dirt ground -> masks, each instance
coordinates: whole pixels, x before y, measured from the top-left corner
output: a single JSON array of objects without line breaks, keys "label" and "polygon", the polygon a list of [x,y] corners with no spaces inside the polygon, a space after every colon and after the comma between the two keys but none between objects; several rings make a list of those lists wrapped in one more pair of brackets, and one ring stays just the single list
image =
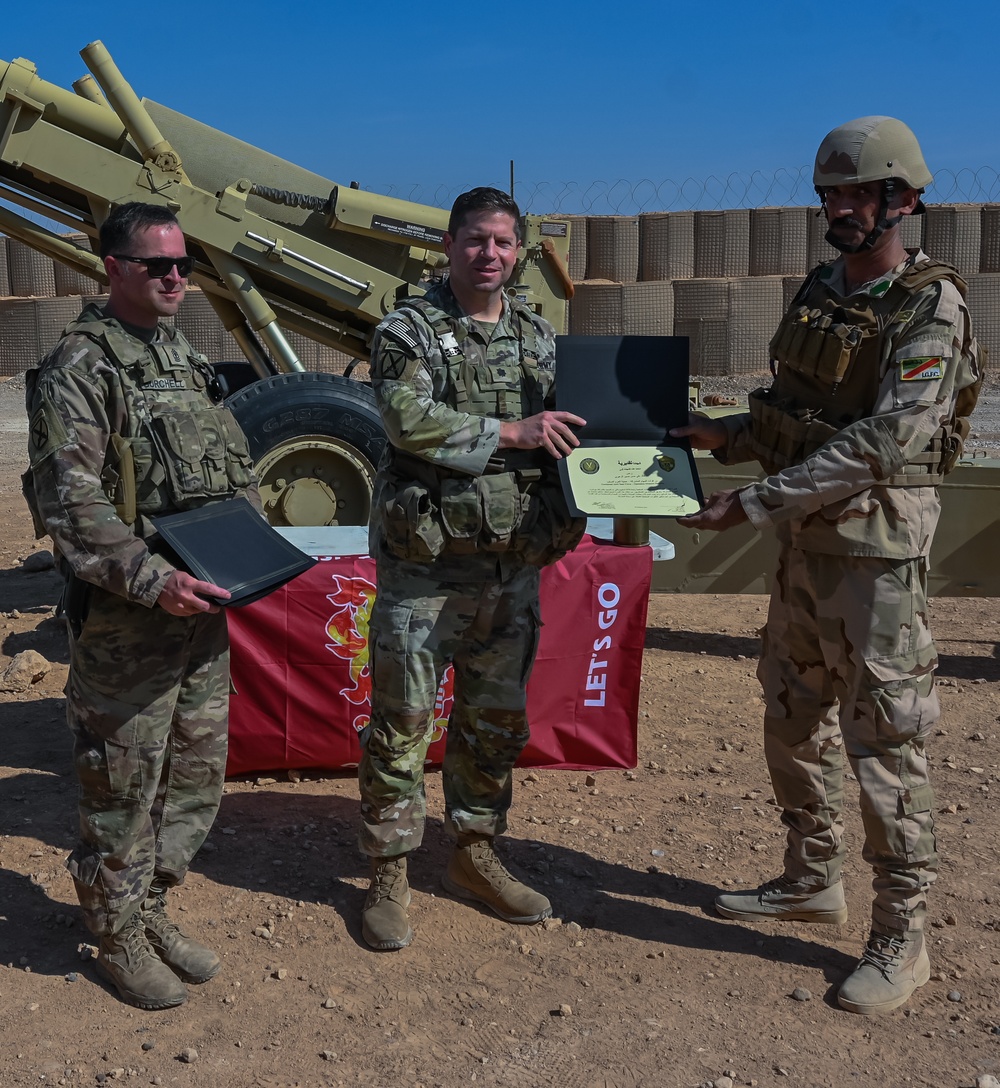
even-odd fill
[{"label": "dirt ground", "polygon": [[[867,931],[871,873],[860,859],[860,819],[849,782],[847,886],[851,918],[843,928],[771,923],[757,927],[718,918],[710,906],[717,888],[752,885],[779,872],[783,838],[763,762],[755,656],[766,600],[751,596],[655,596],[649,609],[636,770],[596,772],[519,772],[505,856],[511,868],[551,896],[557,917],[544,925],[517,928],[448,897],[438,884],[447,849],[439,817],[412,862],[414,944],[395,955],[371,953],[359,936],[366,867],[355,846],[356,787],[351,773],[230,781],[215,829],[174,903],[185,926],[221,951],[224,971],[176,1010],[150,1014],[122,1005],[80,954],[90,945],[63,862],[75,840],[75,790],[62,694],[67,658],[63,628],[53,615],[59,580],[52,570],[30,573],[22,563],[36,548],[18,490],[25,427],[18,390],[0,385],[0,673],[21,650],[36,650],[52,667],[23,693],[0,693],[0,1085],[124,1083],[221,1088],[330,1088],[334,1086],[634,1088],[753,1085],[763,1088],[842,1088],[853,1085],[971,1088],[985,1073],[1000,1076],[1000,897],[997,841],[1000,619],[993,600],[936,600],[932,614],[942,656],[938,681],[945,716],[931,747],[942,861],[931,909],[932,979],[905,1008],[876,1019],[839,1011],[835,989],[856,961]],[[440,776],[429,775],[430,810],[440,816]]]}]

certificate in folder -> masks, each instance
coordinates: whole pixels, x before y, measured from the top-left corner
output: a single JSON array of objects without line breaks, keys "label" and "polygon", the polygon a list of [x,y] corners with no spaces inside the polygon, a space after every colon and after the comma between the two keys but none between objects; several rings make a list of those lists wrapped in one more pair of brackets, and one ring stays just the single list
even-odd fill
[{"label": "certificate in folder", "polygon": [[229,600],[212,599],[221,606],[244,606],[270,593],[313,566],[317,562],[286,540],[262,518],[245,498],[234,498],[211,504],[193,510],[151,519],[164,545],[156,547],[179,567],[199,579],[226,588],[232,595]]},{"label": "certificate in folder", "polygon": [[586,419],[586,425],[575,429],[581,445],[558,463],[564,491],[572,512],[578,515],[633,517],[679,517],[702,509],[702,490],[688,441],[669,437],[669,430],[688,422],[688,340],[683,337],[649,336],[557,336],[557,407]]}]

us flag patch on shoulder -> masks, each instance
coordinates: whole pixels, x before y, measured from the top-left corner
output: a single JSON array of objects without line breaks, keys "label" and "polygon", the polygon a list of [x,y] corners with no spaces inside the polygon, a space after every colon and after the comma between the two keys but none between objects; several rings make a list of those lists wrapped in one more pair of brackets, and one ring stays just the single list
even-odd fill
[{"label": "us flag patch on shoulder", "polygon": [[418,348],[418,344],[406,322],[398,318],[393,318],[384,325],[382,331],[396,340],[413,349]]},{"label": "us flag patch on shoulder", "polygon": [[933,357],[919,357],[907,359],[900,361],[900,380],[905,381],[940,379],[944,375],[944,359],[939,356]]}]

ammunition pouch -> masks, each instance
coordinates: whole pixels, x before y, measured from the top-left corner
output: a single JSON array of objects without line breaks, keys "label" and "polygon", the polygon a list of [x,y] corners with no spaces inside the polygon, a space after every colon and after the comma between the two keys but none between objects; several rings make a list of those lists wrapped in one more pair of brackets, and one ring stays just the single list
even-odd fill
[{"label": "ammunition pouch", "polygon": [[386,545],[391,553],[398,558],[418,562],[427,562],[436,558],[444,551],[445,541],[438,505],[433,501],[430,489],[417,481],[399,482],[391,479],[386,481],[381,492],[382,508],[381,526]]},{"label": "ammunition pouch", "polygon": [[446,550],[454,555],[509,551],[522,517],[521,491],[515,473],[500,470],[478,477],[454,474],[434,479],[431,472],[421,471],[419,479],[404,480],[391,475],[382,491],[382,526],[387,547],[399,558],[417,561],[431,561]]},{"label": "ammunition pouch", "polygon": [[513,552],[532,565],[543,566],[560,558],[580,542],[587,520],[570,516],[556,472],[531,465],[537,451],[512,451],[492,457],[483,476],[473,477],[458,473],[444,475],[423,461],[397,450],[393,452],[395,471],[388,474],[380,494],[382,533],[389,551],[399,558],[419,562],[431,561],[446,550],[452,555]]},{"label": "ammunition pouch", "polygon": [[943,482],[946,475],[954,468],[961,456],[965,441],[971,428],[969,418],[956,417],[938,429],[931,439],[924,451],[910,459],[900,472],[882,482],[887,486],[899,487],[938,486]]},{"label": "ammunition pouch", "polygon": [[552,473],[553,478],[545,479],[535,488],[522,495],[523,515],[514,550],[530,565],[541,567],[554,563],[578,545],[586,530],[586,518],[573,516],[570,512],[557,475]]},{"label": "ammunition pouch", "polygon": [[196,410],[167,412],[153,415],[149,430],[151,443],[138,438],[130,441],[139,479],[138,510],[143,513],[157,513],[168,507],[184,510],[210,500],[230,496],[234,490],[250,486],[253,481],[252,463],[245,440],[229,410],[221,406]]},{"label": "ammunition pouch", "polygon": [[521,519],[521,506],[518,482],[514,474],[506,471],[478,477],[446,477],[440,481],[440,512],[444,533],[449,542],[449,550],[455,554],[469,554],[482,551],[491,552],[507,551]]},{"label": "ammunition pouch", "polygon": [[836,387],[844,380],[865,339],[878,333],[877,319],[870,310],[845,310],[841,308],[831,314],[802,305],[792,310],[784,317],[770,344],[770,355],[775,362],[795,370],[822,385]]},{"label": "ammunition pouch", "polygon": [[131,441],[116,433],[112,433],[101,477],[102,486],[110,501],[114,503],[117,516],[126,526],[131,526],[136,522],[137,513],[136,470]]}]

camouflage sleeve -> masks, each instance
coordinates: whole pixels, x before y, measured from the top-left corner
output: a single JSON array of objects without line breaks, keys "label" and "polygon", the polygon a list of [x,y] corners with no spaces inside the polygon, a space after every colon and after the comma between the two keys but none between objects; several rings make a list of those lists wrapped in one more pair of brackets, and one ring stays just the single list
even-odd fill
[{"label": "camouflage sleeve", "polygon": [[717,460],[726,465],[732,465],[754,460],[756,456],[751,450],[749,444],[752,434],[752,419],[749,413],[738,414],[720,417],[721,421],[725,426],[727,438],[725,446],[713,452]]},{"label": "camouflage sleeve", "polygon": [[149,551],[144,541],[119,519],[100,482],[111,428],[107,413],[106,390],[99,361],[84,372],[72,366],[48,366],[39,373],[30,409],[29,430],[29,456],[39,511],[55,547],[79,578],[151,608],[174,567]]},{"label": "camouflage sleeve", "polygon": [[476,475],[483,474],[490,457],[498,448],[500,427],[498,419],[457,411],[443,401],[444,386],[440,379],[446,371],[432,330],[397,311],[385,319],[376,331],[373,341],[371,372],[373,389],[388,439],[394,446],[434,464]]},{"label": "camouflage sleeve", "polygon": [[556,381],[557,377],[555,339],[556,335],[554,327],[546,320],[531,312],[530,318],[535,329],[539,371],[543,374],[549,373],[552,377],[545,395],[543,405],[544,409],[551,411],[556,410]]},{"label": "camouflage sleeve", "polygon": [[936,281],[914,299],[914,315],[886,345],[884,371],[873,414],[842,429],[804,461],[741,490],[741,501],[751,521],[759,528],[786,520],[800,519],[821,508],[864,491],[898,472],[908,461],[923,450],[939,427],[951,417],[958,392],[975,379],[963,350],[968,331],[968,313],[957,289],[948,281]]}]

